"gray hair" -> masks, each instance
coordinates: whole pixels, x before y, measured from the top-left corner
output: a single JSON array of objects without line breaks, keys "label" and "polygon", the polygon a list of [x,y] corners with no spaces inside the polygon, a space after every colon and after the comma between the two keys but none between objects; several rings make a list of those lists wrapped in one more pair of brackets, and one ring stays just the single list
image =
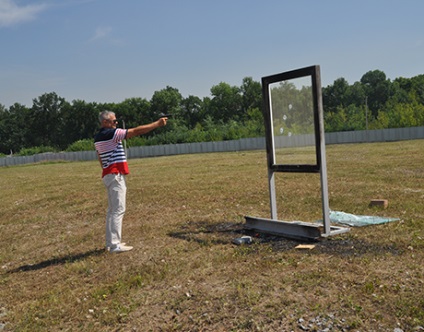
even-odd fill
[{"label": "gray hair", "polygon": [[101,124],[103,120],[107,120],[109,119],[111,115],[115,115],[115,113],[114,112],[105,110],[105,111],[100,112],[99,115],[99,121]]}]

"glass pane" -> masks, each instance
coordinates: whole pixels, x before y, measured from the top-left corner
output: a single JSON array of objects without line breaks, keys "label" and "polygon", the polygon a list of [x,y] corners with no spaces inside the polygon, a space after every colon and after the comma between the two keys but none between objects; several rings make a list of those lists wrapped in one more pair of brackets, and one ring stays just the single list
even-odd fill
[{"label": "glass pane", "polygon": [[275,163],[282,165],[317,165],[314,122],[314,109],[311,77],[308,76],[274,83],[269,85],[270,97],[271,116],[275,151]]}]

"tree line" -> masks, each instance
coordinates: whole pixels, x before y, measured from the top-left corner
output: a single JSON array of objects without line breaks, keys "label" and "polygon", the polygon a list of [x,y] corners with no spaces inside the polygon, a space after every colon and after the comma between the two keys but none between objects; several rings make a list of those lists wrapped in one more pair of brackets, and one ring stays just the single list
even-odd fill
[{"label": "tree line", "polygon": [[[229,140],[243,138],[264,136],[264,126],[262,112],[262,92],[261,83],[245,76],[240,86],[232,86],[224,82],[219,83],[211,88],[211,97],[200,98],[192,95],[184,98],[177,89],[169,86],[154,93],[150,100],[143,98],[129,98],[119,103],[108,103],[86,102],[82,100],[67,101],[54,92],[46,93],[33,100],[33,106],[29,107],[16,103],[8,108],[0,104],[0,154],[18,153],[22,155],[50,151],[62,151],[93,150],[93,136],[99,127],[98,114],[104,110],[114,111],[120,121],[119,126],[128,128],[154,121],[164,114],[173,114],[167,126],[141,137],[137,137],[126,142],[130,146],[168,144]],[[380,69],[365,73],[360,80],[351,85],[343,78],[336,79],[333,84],[323,88],[324,123],[326,132],[420,126],[424,126],[424,74],[409,78],[397,78],[391,82]],[[287,86],[290,90],[297,89],[293,86]],[[302,92],[294,94],[302,98]],[[297,104],[302,104],[300,99]]]}]

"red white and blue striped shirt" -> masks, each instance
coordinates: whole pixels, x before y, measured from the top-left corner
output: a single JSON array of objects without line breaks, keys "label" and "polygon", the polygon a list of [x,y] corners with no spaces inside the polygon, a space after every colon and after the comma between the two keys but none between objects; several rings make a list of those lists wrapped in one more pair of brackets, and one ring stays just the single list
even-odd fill
[{"label": "red white and blue striped shirt", "polygon": [[125,153],[122,142],[122,140],[126,138],[127,130],[118,128],[101,128],[99,132],[94,136],[95,147],[100,158],[102,166],[102,177],[108,174],[121,174],[125,175],[129,174],[129,170]]}]

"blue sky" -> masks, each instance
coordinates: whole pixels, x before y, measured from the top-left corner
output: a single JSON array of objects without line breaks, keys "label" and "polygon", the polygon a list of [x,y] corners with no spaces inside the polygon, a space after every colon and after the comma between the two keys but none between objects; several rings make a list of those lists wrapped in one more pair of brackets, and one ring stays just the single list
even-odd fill
[{"label": "blue sky", "polygon": [[151,98],[154,92],[169,86],[177,88],[184,97],[191,95],[202,97],[210,96],[210,89],[221,82],[239,86],[245,76],[260,82],[261,77],[316,64],[321,66],[322,85],[327,86],[342,76],[351,84],[357,81],[369,70],[382,70],[392,80],[398,77],[412,77],[424,73],[424,1],[418,0],[144,0],[0,0],[0,104],[8,107],[16,102],[31,107],[33,99],[49,92],[55,92],[68,101],[83,100],[90,102],[119,102],[132,97]]}]

